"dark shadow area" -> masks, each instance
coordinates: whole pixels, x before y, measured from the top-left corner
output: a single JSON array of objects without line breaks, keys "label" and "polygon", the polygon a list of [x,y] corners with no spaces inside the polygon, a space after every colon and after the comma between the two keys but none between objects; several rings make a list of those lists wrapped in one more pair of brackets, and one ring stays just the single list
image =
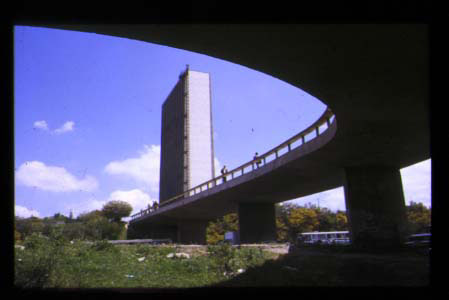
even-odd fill
[{"label": "dark shadow area", "polygon": [[334,247],[328,246],[303,247],[296,249],[287,254],[281,256],[276,260],[271,260],[258,267],[249,269],[245,272],[213,286],[214,287],[328,287],[429,287],[430,268],[428,252],[414,249],[399,249],[395,251],[371,251],[355,249],[349,246],[340,246]]}]

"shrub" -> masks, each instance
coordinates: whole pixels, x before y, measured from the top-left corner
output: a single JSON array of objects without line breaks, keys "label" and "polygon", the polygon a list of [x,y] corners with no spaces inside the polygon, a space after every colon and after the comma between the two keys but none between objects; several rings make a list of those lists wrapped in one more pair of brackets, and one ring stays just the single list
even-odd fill
[{"label": "shrub", "polygon": [[39,233],[32,233],[30,236],[26,237],[25,242],[24,240],[24,245],[26,249],[35,250],[40,249],[44,247],[48,241],[48,237],[45,236]]},{"label": "shrub", "polygon": [[99,240],[101,241],[97,241],[92,244],[91,249],[92,249],[96,251],[110,251],[110,250],[114,251],[115,247],[114,245],[110,243],[106,240]]},{"label": "shrub", "polygon": [[259,265],[263,263],[268,257],[261,249],[247,248],[237,249],[226,243],[222,243],[224,244],[213,246],[208,246],[208,251],[211,258],[212,256],[212,262],[213,266],[220,272],[233,273],[240,269],[245,269]]},{"label": "shrub", "polygon": [[21,250],[15,268],[15,285],[22,287],[38,287],[40,288],[49,286],[51,277],[63,255],[64,247],[64,240],[54,232],[50,238],[49,238],[40,234],[34,233],[27,237],[24,242],[25,250]]},{"label": "shrub", "polygon": [[15,242],[21,241],[21,237],[22,239],[20,232],[15,229],[14,232],[14,238]]},{"label": "shrub", "polygon": [[64,226],[63,232],[65,237],[70,240],[80,239],[84,239],[85,237],[85,231],[86,231],[85,227],[82,223],[78,222],[73,222],[75,223],[69,223]]}]

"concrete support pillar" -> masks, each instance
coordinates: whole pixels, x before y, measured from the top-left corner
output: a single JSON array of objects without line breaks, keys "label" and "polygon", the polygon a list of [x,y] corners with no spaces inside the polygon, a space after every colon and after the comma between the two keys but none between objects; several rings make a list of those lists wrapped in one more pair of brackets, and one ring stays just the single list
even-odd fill
[{"label": "concrete support pillar", "polygon": [[400,172],[398,168],[382,167],[355,167],[345,168],[346,181],[344,186],[346,206],[352,238],[353,245],[363,248],[393,248],[399,246],[403,239],[405,220],[405,204]]},{"label": "concrete support pillar", "polygon": [[238,208],[240,242],[243,243],[249,243],[272,242],[276,241],[276,232],[275,209],[274,203],[239,203]]},{"label": "concrete support pillar", "polygon": [[183,244],[206,244],[206,231],[209,221],[203,220],[184,220],[179,222],[178,223],[178,235],[177,242]]}]

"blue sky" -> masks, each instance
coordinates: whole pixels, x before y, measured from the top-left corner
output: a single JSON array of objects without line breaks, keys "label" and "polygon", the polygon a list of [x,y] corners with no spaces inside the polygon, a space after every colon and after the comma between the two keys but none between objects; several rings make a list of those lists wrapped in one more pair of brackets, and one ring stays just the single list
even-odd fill
[{"label": "blue sky", "polygon": [[[99,208],[109,200],[126,200],[137,210],[158,199],[161,111],[161,106],[188,63],[192,70],[211,73],[215,157],[218,168],[225,164],[229,171],[251,159],[256,151],[263,153],[307,127],[319,117],[326,106],[317,99],[299,89],[266,74],[235,64],[207,56],[169,47],[132,40],[94,34],[34,27],[16,26],[14,35],[15,57],[15,199],[16,215],[26,217],[32,215],[43,217],[53,215],[58,212],[68,215],[71,209],[75,215]],[[430,159],[401,171],[406,202],[415,201],[430,206]],[[310,202],[332,209],[345,209],[342,188],[293,200],[301,205]]]}]

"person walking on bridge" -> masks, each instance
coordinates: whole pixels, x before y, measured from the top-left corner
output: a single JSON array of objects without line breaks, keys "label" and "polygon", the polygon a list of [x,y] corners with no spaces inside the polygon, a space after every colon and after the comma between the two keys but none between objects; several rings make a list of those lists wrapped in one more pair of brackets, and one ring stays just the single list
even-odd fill
[{"label": "person walking on bridge", "polygon": [[[225,165],[224,165],[222,169],[221,170],[221,174],[224,175],[228,172],[228,171]],[[223,183],[226,182],[226,176],[223,176]]]},{"label": "person walking on bridge", "polygon": [[256,152],[254,157],[253,159],[256,163],[258,169],[261,163],[261,160],[259,159],[258,152]]}]

